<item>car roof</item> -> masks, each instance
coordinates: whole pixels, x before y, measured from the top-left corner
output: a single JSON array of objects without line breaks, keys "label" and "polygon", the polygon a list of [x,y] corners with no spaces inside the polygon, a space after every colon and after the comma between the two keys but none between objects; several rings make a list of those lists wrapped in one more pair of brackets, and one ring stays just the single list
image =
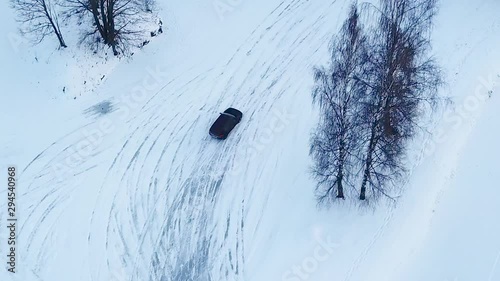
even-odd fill
[{"label": "car roof", "polygon": [[215,121],[210,129],[210,131],[211,131],[217,134],[229,132],[236,124],[236,119],[233,115],[229,114],[220,114],[216,121]]}]

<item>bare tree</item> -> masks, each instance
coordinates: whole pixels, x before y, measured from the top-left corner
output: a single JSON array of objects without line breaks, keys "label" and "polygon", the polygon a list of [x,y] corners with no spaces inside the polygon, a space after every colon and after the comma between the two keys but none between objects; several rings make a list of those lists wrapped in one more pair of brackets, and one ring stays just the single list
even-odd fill
[{"label": "bare tree", "polygon": [[154,0],[142,0],[143,6],[144,11],[147,12],[151,12],[155,9],[156,5],[156,1]]},{"label": "bare tree", "polygon": [[17,11],[17,21],[22,24],[21,31],[22,33],[32,37],[35,44],[42,42],[45,37],[52,34],[56,35],[59,42],[60,47],[67,47],[60,29],[57,13],[55,8],[56,4],[51,0],[11,0],[11,7]]},{"label": "bare tree", "polygon": [[363,163],[363,172],[359,198],[365,201],[367,188],[371,187],[374,196],[384,195],[389,197],[388,188],[395,185],[405,172],[404,157],[408,140],[412,139],[419,128],[418,122],[425,110],[435,105],[438,99],[437,92],[439,87],[442,83],[440,71],[433,59],[429,56],[430,44],[430,33],[433,19],[437,11],[437,0],[380,0],[380,7],[377,11],[379,24],[372,29],[370,39],[371,51],[365,56],[370,66],[366,76],[357,78],[368,86],[368,94],[362,101],[365,123],[365,133],[363,139],[366,144]]},{"label": "bare tree", "polygon": [[313,91],[313,101],[319,105],[321,112],[318,128],[312,136],[311,147],[311,153],[314,159],[313,174],[318,181],[317,193],[319,201],[330,200],[337,198],[345,199],[344,185],[348,180],[350,175],[354,173],[353,169],[355,160],[354,153],[359,150],[359,131],[357,121],[359,117],[359,99],[365,91],[366,85],[354,77],[363,76],[364,66],[363,55],[366,51],[366,39],[361,30],[359,14],[357,5],[353,4],[348,17],[337,36],[331,42],[331,60],[329,68],[315,68],[315,87]]},{"label": "bare tree", "polygon": [[141,39],[139,35],[141,32],[140,27],[137,26],[143,18],[141,16],[141,2],[134,0],[66,0],[69,7],[67,14],[69,16],[77,15],[81,18],[86,15],[90,15],[92,20],[92,28],[89,32],[85,33],[82,41],[89,40],[97,44],[101,42],[111,47],[115,55],[126,52],[131,44],[138,44]]}]

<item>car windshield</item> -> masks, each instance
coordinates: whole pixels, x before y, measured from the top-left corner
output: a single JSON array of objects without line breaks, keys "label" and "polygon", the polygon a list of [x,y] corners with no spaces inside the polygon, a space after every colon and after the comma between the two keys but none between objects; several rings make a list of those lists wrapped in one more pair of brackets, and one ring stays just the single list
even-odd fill
[{"label": "car windshield", "polygon": [[232,117],[232,118],[236,118],[237,117],[229,113],[224,112],[220,114],[225,115]]}]

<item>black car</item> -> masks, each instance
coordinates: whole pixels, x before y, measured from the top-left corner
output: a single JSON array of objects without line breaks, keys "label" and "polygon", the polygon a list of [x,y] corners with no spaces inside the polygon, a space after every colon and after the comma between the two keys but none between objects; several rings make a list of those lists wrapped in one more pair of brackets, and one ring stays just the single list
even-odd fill
[{"label": "black car", "polygon": [[229,108],[222,112],[217,119],[211,127],[209,133],[212,137],[220,139],[226,139],[228,135],[231,131],[241,120],[243,113],[238,110],[233,108]]}]

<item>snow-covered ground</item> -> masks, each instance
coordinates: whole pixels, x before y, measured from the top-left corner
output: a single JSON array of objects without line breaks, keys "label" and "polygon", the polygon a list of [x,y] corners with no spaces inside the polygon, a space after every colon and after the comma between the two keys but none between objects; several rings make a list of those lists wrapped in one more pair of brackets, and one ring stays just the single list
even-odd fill
[{"label": "snow-covered ground", "polygon": [[[17,35],[14,18],[5,1],[0,4],[4,34],[0,43],[1,81],[0,166],[15,165],[20,172],[17,190],[18,220],[17,274],[0,270],[0,280],[46,281],[183,280],[242,280],[445,281],[500,281],[500,205],[496,201],[500,191],[495,183],[500,149],[499,89],[500,77],[500,3],[495,0],[442,0],[434,34],[434,51],[445,72],[448,85],[441,91],[455,102],[438,114],[431,136],[422,136],[412,148],[412,173],[398,204],[383,204],[375,210],[359,209],[346,202],[326,210],[318,209],[313,197],[314,183],[310,177],[309,135],[316,122],[317,110],[311,106],[312,67],[328,62],[328,42],[343,20],[350,1],[269,0],[265,1],[194,0],[188,1],[158,1],[165,32],[128,60],[109,57],[104,61],[73,45],[60,52],[51,41],[33,48]],[[244,118],[225,142],[215,141],[206,132],[218,113],[231,105],[244,111]],[[0,188],[1,223],[0,250],[2,265],[7,261],[6,188]]]}]

